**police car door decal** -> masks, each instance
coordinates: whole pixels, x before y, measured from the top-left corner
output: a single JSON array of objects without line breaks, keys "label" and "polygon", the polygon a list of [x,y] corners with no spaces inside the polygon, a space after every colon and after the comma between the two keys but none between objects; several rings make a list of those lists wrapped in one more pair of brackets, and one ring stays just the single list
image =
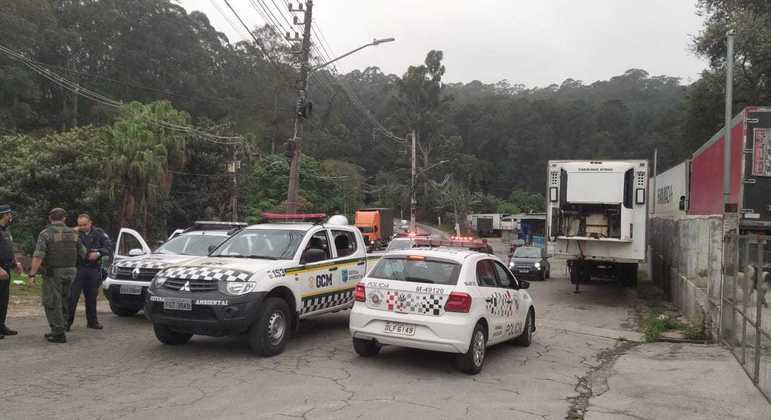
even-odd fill
[{"label": "police car door decal", "polygon": [[[363,278],[363,265],[358,264],[364,259],[353,259],[303,268],[287,270],[287,275],[296,277],[300,283],[302,294],[302,306],[300,311],[301,315],[308,314],[326,309],[353,303],[353,293],[356,283]],[[335,282],[335,273],[339,273],[341,279]]]}]

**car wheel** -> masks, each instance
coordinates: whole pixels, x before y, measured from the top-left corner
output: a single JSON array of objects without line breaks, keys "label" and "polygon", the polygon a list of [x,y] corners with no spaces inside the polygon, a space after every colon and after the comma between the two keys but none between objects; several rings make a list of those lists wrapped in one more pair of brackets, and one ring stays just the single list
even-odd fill
[{"label": "car wheel", "polygon": [[290,313],[288,305],[283,299],[272,297],[264,301],[259,315],[256,322],[252,325],[249,331],[249,343],[251,348],[258,354],[262,356],[273,356],[279,354],[284,350],[290,331]]},{"label": "car wheel", "polygon": [[140,309],[128,308],[117,306],[110,303],[110,308],[113,314],[114,314],[120,317],[130,317],[136,315]]},{"label": "car wheel", "polygon": [[379,352],[382,346],[374,340],[368,340],[356,338],[353,338],[353,346],[355,351],[359,356],[364,357],[371,357],[376,356]]},{"label": "car wheel", "polygon": [[528,347],[531,345],[534,331],[534,314],[531,309],[528,313],[523,331],[519,337],[515,338],[514,343],[521,346]]},{"label": "car wheel", "polygon": [[540,281],[545,281],[547,277],[545,271],[543,271],[540,276]]},{"label": "car wheel", "polygon": [[549,268],[546,272],[546,279],[549,279],[550,277],[550,270]]},{"label": "car wheel", "polygon": [[155,334],[158,340],[164,344],[171,345],[180,345],[188,343],[191,338],[193,334],[185,333],[178,332],[173,330],[166,325],[158,324],[154,324],[153,326]]},{"label": "car wheel", "polygon": [[484,365],[486,353],[486,334],[482,325],[478,323],[473,330],[469,347],[466,353],[458,355],[456,361],[458,369],[467,374],[478,374],[482,369]]}]

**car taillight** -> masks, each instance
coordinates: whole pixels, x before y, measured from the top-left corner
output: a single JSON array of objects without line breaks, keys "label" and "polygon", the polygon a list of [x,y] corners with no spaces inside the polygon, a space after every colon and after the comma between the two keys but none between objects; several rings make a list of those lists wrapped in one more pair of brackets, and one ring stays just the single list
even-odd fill
[{"label": "car taillight", "polygon": [[472,300],[471,296],[469,294],[460,292],[452,292],[449,296],[445,305],[445,311],[450,312],[458,312],[467,313],[470,311]]},{"label": "car taillight", "polygon": [[365,302],[365,288],[364,283],[358,283],[355,288],[354,295],[355,301],[361,302]]}]

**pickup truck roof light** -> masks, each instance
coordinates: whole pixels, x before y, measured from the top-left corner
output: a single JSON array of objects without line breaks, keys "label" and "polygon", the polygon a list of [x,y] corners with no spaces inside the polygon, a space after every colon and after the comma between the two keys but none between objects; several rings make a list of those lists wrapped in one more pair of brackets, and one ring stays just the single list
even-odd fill
[{"label": "pickup truck roof light", "polygon": [[290,223],[305,222],[319,224],[323,222],[326,218],[326,214],[322,213],[286,213],[262,212],[263,222],[274,223]]}]

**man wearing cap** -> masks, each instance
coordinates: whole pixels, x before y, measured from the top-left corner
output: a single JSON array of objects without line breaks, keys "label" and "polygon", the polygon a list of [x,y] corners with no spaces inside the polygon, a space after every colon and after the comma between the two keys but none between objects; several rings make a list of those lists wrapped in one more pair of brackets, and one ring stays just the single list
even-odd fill
[{"label": "man wearing cap", "polygon": [[49,225],[39,234],[33,257],[29,276],[34,279],[37,275],[39,270],[43,267],[42,301],[51,330],[50,334],[45,334],[45,338],[51,343],[66,343],[65,331],[67,326],[70,286],[77,273],[76,265],[78,258],[86,257],[86,250],[80,241],[76,231],[65,224],[66,210],[59,208],[54,208],[49,213]]},{"label": "man wearing cap", "polygon": [[15,256],[12,237],[8,229],[13,219],[13,213],[9,205],[0,205],[0,339],[17,334],[17,332],[8,328],[5,323],[9,301],[10,289],[10,275],[11,269],[16,269],[17,273],[21,274],[23,270],[21,264],[15,260]]},{"label": "man wearing cap", "polygon": [[87,257],[78,259],[77,273],[70,289],[68,328],[74,323],[75,313],[81,292],[85,298],[87,328],[102,330],[102,326],[97,319],[96,302],[102,274],[101,260],[105,258],[109,259],[112,252],[112,246],[109,237],[102,229],[93,226],[92,220],[88,214],[84,213],[79,215],[77,221],[80,241],[87,250]]}]

